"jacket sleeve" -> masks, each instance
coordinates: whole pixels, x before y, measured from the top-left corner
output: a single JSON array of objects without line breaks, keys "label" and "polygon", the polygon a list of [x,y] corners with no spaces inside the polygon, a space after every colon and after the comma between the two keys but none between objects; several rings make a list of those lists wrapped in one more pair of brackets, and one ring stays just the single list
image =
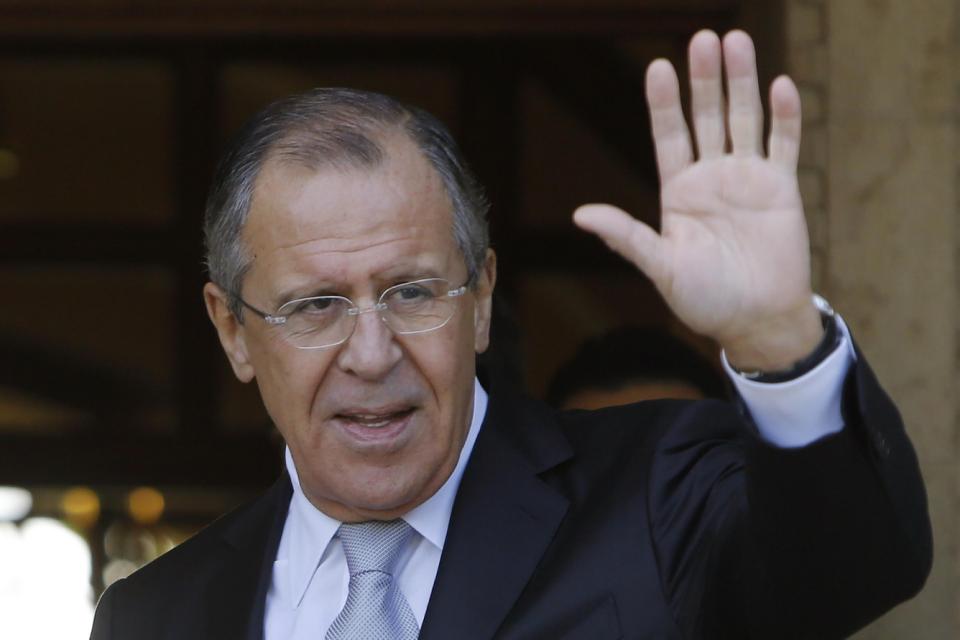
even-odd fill
[{"label": "jacket sleeve", "polygon": [[883,392],[861,354],[844,384],[844,430],[797,449],[780,449],[762,441],[741,414],[725,405],[701,403],[689,406],[659,444],[651,474],[651,521],[663,586],[677,622],[689,637],[844,638],[899,603],[915,595],[924,583],[932,563],[932,544],[925,492],[917,460],[895,407]]}]

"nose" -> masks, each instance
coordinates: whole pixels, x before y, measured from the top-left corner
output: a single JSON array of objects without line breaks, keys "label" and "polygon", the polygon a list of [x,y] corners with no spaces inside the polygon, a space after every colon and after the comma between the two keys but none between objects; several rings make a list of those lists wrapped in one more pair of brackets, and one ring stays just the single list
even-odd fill
[{"label": "nose", "polygon": [[340,368],[355,375],[364,380],[371,381],[380,380],[390,372],[403,356],[402,350],[393,333],[383,320],[380,311],[372,308],[364,310],[356,316],[356,323],[352,334],[339,350],[337,361]]}]

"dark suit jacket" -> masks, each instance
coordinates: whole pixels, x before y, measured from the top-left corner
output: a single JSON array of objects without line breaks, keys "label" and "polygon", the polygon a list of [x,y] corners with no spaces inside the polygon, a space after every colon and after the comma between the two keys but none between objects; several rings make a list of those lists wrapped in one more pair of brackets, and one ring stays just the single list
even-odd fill
[{"label": "dark suit jacket", "polygon": [[[734,405],[716,402],[651,402],[594,412],[561,413],[493,387],[486,420],[463,478],[421,634],[423,640],[679,638],[828,638],[845,636],[920,589],[931,565],[931,537],[924,491],[916,460],[896,411],[861,358],[850,373],[844,393],[845,431],[798,450],[781,450],[761,443]],[[265,596],[291,493],[289,478],[283,477],[265,496],[228,516],[104,593],[91,636],[96,640],[261,639]]]}]

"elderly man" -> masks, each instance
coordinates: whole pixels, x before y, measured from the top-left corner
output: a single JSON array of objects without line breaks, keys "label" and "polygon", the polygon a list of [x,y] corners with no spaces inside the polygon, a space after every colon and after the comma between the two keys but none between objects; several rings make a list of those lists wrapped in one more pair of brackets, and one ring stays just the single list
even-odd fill
[{"label": "elderly man", "polygon": [[286,442],[286,473],[266,496],[230,515],[106,592],[98,606],[93,639],[298,638],[831,638],[848,634],[920,589],[930,568],[931,540],[922,480],[899,418],[830,308],[811,294],[808,244],[796,178],[800,123],[799,95],[790,80],[780,77],[771,88],[772,125],[766,156],[753,46],[746,34],[700,32],[689,44],[695,150],[682,113],[676,73],[665,60],[650,64],[647,90],[662,186],[662,226],[660,234],[606,204],[583,207],[574,218],[649,275],[682,321],[719,342],[742,401],[736,407],[718,402],[649,402],[598,412],[560,413],[518,396],[495,380],[476,380],[475,354],[486,349],[497,263],[487,241],[484,200],[446,131],[430,116],[381,95],[345,90],[319,90],[272,105],[246,128],[220,168],[209,202],[207,232],[211,281],[204,290],[208,310],[237,378],[257,382],[267,409]]}]

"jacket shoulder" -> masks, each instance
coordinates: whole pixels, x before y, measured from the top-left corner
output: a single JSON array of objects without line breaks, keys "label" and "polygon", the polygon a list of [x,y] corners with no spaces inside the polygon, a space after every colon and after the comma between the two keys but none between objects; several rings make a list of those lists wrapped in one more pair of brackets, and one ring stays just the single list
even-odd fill
[{"label": "jacket shoulder", "polygon": [[94,628],[135,629],[158,633],[165,620],[188,619],[202,613],[194,610],[219,592],[232,589],[253,592],[260,587],[263,558],[276,548],[270,547],[278,539],[290,494],[289,481],[285,476],[265,494],[221,517],[189,539],[108,588],[98,605]]}]

